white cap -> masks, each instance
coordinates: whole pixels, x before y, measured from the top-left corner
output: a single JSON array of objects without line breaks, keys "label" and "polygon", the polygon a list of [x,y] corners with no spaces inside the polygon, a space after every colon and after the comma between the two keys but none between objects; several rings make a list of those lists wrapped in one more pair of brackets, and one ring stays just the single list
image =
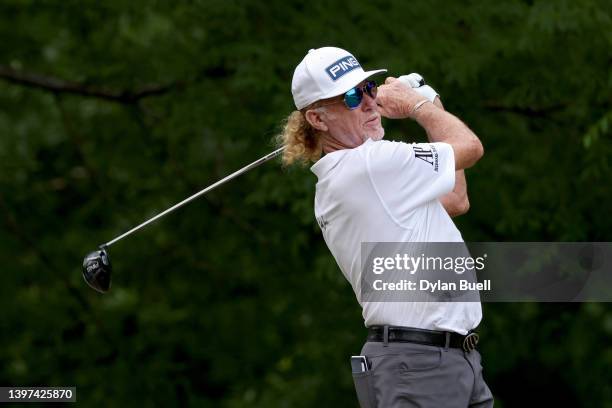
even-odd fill
[{"label": "white cap", "polygon": [[337,47],[324,47],[316,49],[311,49],[295,69],[292,82],[292,91],[294,102],[298,110],[302,109],[316,101],[340,95],[346,92],[374,74],[386,72],[386,69],[382,69],[370,71],[364,71],[355,57],[347,51]]}]

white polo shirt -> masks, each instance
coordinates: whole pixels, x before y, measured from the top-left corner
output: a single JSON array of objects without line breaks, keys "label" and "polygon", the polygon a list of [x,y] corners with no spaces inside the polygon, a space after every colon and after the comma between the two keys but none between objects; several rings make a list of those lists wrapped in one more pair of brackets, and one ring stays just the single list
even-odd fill
[{"label": "white polo shirt", "polygon": [[[359,301],[361,274],[361,242],[463,242],[462,236],[437,198],[453,190],[455,181],[455,162],[452,147],[445,143],[428,143],[410,144],[382,140],[374,141],[369,139],[357,148],[336,151],[326,155],[310,168],[318,177],[315,199],[315,214],[326,243],[345,277],[351,284]],[[360,302],[366,327],[383,324],[437,330],[453,331],[463,335],[478,325],[482,317],[480,302]]]}]

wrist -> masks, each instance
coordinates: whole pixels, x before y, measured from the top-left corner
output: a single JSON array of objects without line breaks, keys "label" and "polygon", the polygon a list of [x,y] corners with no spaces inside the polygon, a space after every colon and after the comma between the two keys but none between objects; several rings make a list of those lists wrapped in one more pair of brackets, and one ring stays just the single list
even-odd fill
[{"label": "wrist", "polygon": [[433,105],[433,102],[428,99],[424,99],[414,104],[410,112],[410,117],[416,120],[417,120],[417,116],[419,112],[423,111],[425,106],[430,104]]}]

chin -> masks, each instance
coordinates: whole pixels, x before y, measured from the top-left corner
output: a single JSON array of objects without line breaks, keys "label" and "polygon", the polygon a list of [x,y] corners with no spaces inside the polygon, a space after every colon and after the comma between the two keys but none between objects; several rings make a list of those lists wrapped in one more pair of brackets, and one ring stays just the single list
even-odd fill
[{"label": "chin", "polygon": [[383,139],[385,133],[384,128],[380,127],[381,128],[376,131],[368,132],[367,136],[368,138],[374,140],[372,141],[377,141]]}]

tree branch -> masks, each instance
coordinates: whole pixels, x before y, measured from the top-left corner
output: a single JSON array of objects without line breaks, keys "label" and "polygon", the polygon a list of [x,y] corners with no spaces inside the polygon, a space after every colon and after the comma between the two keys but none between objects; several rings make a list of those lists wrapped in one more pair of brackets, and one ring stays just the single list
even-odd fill
[{"label": "tree branch", "polygon": [[498,112],[507,112],[514,113],[531,117],[544,117],[548,115],[562,110],[569,105],[565,103],[560,103],[546,107],[527,107],[509,106],[493,101],[486,101],[483,103],[483,107],[488,110]]},{"label": "tree branch", "polygon": [[4,65],[0,65],[0,78],[13,83],[41,89],[56,93],[67,93],[103,99],[125,104],[135,104],[142,98],[164,94],[173,89],[184,85],[184,83],[179,81],[164,85],[156,84],[150,84],[136,90],[120,90],[103,87],[89,85],[82,83],[64,80],[59,78],[16,70]]}]

